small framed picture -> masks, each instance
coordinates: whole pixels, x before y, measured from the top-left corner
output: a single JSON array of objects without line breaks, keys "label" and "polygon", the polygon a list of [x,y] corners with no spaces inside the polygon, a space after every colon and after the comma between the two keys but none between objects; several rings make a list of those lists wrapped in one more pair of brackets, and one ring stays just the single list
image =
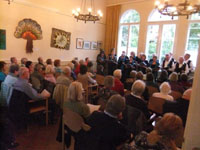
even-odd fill
[{"label": "small framed picture", "polygon": [[101,41],[97,41],[97,49],[102,49],[103,47],[103,42]]},{"label": "small framed picture", "polygon": [[76,41],[76,48],[79,49],[83,49],[84,40],[81,38],[77,38]]},{"label": "small framed picture", "polygon": [[91,42],[89,41],[84,41],[84,44],[83,49],[88,49],[89,50],[91,46]]},{"label": "small framed picture", "polygon": [[91,42],[91,49],[93,50],[97,50],[97,42],[93,42],[95,41]]}]

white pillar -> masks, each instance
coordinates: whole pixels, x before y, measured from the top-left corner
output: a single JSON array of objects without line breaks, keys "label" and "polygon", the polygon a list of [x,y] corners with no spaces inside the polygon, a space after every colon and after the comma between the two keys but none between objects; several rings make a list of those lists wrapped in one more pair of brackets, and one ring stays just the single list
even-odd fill
[{"label": "white pillar", "polygon": [[200,45],[199,47],[198,56],[196,68],[193,83],[192,92],[189,109],[188,112],[187,120],[185,129],[185,133],[184,136],[185,140],[183,144],[183,150],[191,150],[196,147],[200,148]]}]

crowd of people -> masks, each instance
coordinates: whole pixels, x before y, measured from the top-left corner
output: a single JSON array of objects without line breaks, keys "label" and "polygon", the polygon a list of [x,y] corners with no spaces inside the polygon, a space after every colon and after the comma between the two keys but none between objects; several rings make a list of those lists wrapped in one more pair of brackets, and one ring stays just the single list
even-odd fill
[{"label": "crowd of people", "polygon": [[[93,63],[88,57],[80,61],[76,58],[61,67],[61,60],[57,60],[47,59],[45,64],[41,56],[36,64],[26,58],[22,58],[20,64],[15,57],[11,57],[9,67],[4,61],[0,61],[0,82],[1,86],[0,101],[1,107],[4,111],[1,112],[1,129],[4,129],[0,144],[6,149],[8,149],[16,146],[13,129],[16,129],[16,123],[11,114],[9,114],[11,109],[14,108],[16,100],[16,92],[22,92],[30,99],[35,101],[47,98],[51,99],[49,101],[50,111],[55,112],[56,106],[61,110],[66,107],[80,115],[91,128],[90,132],[85,132],[81,134],[81,138],[76,138],[75,149],[96,150],[110,150],[114,149],[129,150],[151,149],[160,150],[176,150],[176,138],[182,137],[183,128],[186,118],[177,112],[182,110],[170,111],[178,114],[166,113],[161,120],[156,123],[156,126],[149,131],[149,129],[135,135],[120,121],[124,119],[125,111],[128,106],[138,110],[143,115],[146,120],[150,119],[152,114],[148,109],[148,102],[150,95],[147,87],[151,86],[157,89],[157,92],[153,93],[153,97],[159,97],[171,101],[176,102],[175,105],[183,107],[183,101],[187,101],[190,99],[192,82],[188,80],[188,75],[194,71],[194,68],[189,54],[186,54],[177,61],[173,58],[171,54],[166,54],[165,58],[160,65],[156,55],[153,55],[152,60],[146,61],[146,55],[142,53],[138,56],[131,52],[130,57],[126,56],[124,50],[118,60],[114,48],[106,59],[105,51],[101,51],[97,58],[97,72],[94,68]],[[90,114],[90,110],[88,105],[84,103],[83,89],[85,91],[89,84],[97,84],[95,78],[96,74],[104,75],[104,85],[99,88],[98,94],[90,98],[91,103],[100,105],[99,111]],[[181,92],[182,96],[179,100],[175,100],[170,94],[171,91]],[[51,113],[51,118],[52,124],[54,121],[54,113]],[[134,138],[135,142],[132,146],[128,143]],[[189,103],[187,103],[186,110],[187,110]],[[127,95],[126,91],[131,91]],[[46,90],[49,92],[42,92]]]}]

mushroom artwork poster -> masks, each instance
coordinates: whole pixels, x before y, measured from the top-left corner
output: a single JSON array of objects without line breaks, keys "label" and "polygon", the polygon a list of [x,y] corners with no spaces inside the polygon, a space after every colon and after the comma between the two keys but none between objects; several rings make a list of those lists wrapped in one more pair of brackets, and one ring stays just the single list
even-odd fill
[{"label": "mushroom artwork poster", "polygon": [[41,27],[35,20],[29,19],[24,19],[19,22],[15,32],[14,35],[17,38],[22,38],[27,40],[26,49],[26,53],[32,53],[33,51],[33,40],[40,40],[44,37],[42,37],[42,32]]}]

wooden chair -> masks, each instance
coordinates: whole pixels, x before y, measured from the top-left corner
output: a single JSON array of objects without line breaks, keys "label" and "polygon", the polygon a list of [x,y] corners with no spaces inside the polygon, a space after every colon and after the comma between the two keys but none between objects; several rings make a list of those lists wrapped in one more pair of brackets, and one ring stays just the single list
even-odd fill
[{"label": "wooden chair", "polygon": [[106,78],[102,75],[96,74],[96,80],[98,84],[98,85],[103,86],[104,86],[104,78]]},{"label": "wooden chair", "polygon": [[72,132],[77,133],[82,129],[85,131],[88,131],[92,128],[86,124],[85,124],[83,119],[78,113],[74,112],[67,108],[64,108],[63,110],[63,114],[62,129],[62,140],[63,150],[65,150],[65,143],[64,136],[65,130],[64,126],[66,125]]},{"label": "wooden chair", "polygon": [[148,91],[149,95],[150,98],[154,93],[159,92],[158,89],[152,86],[147,86]]},{"label": "wooden chair", "polygon": [[156,113],[158,116],[163,114],[163,106],[166,100],[161,98],[154,97],[150,97],[148,104],[148,109],[154,113]]},{"label": "wooden chair", "polygon": [[172,92],[168,95],[171,95],[174,99],[175,100],[176,100],[182,97],[182,94],[180,92],[174,91],[170,91]]}]

